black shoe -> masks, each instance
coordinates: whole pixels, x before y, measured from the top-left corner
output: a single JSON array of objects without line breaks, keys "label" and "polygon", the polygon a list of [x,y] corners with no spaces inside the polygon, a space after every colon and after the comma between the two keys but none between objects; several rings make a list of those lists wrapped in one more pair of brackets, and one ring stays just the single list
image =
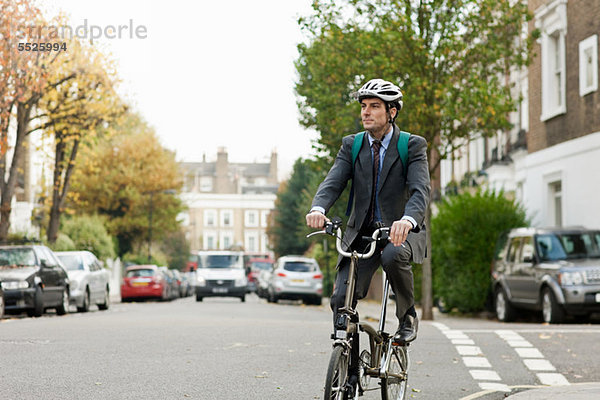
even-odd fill
[{"label": "black shoe", "polygon": [[394,336],[394,343],[400,345],[404,345],[411,342],[415,340],[417,336],[418,326],[418,318],[410,315],[405,315],[404,319],[402,323]]}]

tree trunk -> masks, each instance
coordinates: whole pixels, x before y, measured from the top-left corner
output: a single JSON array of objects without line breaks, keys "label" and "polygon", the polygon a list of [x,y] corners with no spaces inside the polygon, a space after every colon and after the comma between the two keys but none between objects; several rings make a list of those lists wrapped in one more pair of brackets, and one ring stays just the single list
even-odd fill
[{"label": "tree trunk", "polygon": [[52,203],[50,213],[50,217],[47,232],[47,239],[49,243],[55,243],[56,241],[60,225],[60,218],[63,211],[66,197],[70,184],[70,180],[74,166],[76,156],[80,139],[74,139],[69,161],[66,167],[64,178],[62,173],[65,169],[63,163],[66,151],[63,138],[57,138],[55,161],[54,181],[53,188]]},{"label": "tree trunk", "polygon": [[30,120],[31,108],[29,104],[25,103],[17,103],[17,128],[15,144],[10,168],[8,178],[6,176],[6,154],[2,155],[3,158],[2,163],[0,182],[0,242],[7,239],[10,226],[10,217],[12,209],[12,200],[14,195],[18,172],[18,168],[22,156],[24,139],[28,130],[28,125]]},{"label": "tree trunk", "polygon": [[432,253],[431,242],[431,206],[429,206],[426,212],[426,216],[425,220],[427,232],[427,243],[428,255],[424,260],[422,267],[422,293],[421,298],[422,314],[421,318],[424,320],[433,320],[433,307],[432,284],[432,278],[431,257]]}]

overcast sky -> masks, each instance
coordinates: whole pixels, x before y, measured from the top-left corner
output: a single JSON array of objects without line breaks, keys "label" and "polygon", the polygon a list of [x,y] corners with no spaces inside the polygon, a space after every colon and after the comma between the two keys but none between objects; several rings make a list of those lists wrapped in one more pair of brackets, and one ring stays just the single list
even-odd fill
[{"label": "overcast sky", "polygon": [[280,179],[288,175],[295,159],[312,154],[311,141],[317,135],[299,126],[294,85],[296,74],[293,63],[297,56],[296,44],[304,39],[296,22],[298,16],[310,13],[311,0],[232,0],[219,2],[172,0],[168,1],[116,0],[91,1],[71,0],[46,0],[41,3],[52,15],[61,10],[70,15],[69,24],[73,29],[85,23],[105,28],[109,25],[131,25],[135,28],[143,25],[146,29],[146,38],[130,38],[128,30],[122,30],[122,37],[113,39],[101,38],[95,44],[111,54],[118,63],[122,94],[156,130],[164,146],[176,151],[178,161],[200,161],[205,153],[209,161],[215,158],[218,146],[226,146],[231,162],[267,161],[273,148],[279,153]]}]

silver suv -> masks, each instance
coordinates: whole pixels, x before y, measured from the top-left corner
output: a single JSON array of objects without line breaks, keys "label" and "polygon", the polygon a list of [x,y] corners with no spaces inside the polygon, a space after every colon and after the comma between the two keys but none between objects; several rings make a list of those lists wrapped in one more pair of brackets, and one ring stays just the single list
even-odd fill
[{"label": "silver suv", "polygon": [[550,323],[561,323],[567,315],[586,317],[593,312],[600,312],[600,231],[576,227],[574,228],[523,228],[513,229],[499,240],[496,257],[492,265],[492,275],[496,314],[500,321],[510,321],[517,317],[518,308],[542,311],[544,321]]},{"label": "silver suv", "polygon": [[315,259],[297,256],[286,256],[278,258],[269,277],[268,288],[268,302],[276,302],[280,299],[301,300],[306,304],[321,305],[322,301],[323,283],[323,275]]}]

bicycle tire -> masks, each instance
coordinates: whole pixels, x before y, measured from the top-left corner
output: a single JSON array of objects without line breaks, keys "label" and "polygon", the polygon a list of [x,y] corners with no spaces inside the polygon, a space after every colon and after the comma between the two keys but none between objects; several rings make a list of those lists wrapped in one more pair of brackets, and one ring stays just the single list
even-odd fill
[{"label": "bicycle tire", "polygon": [[407,393],[407,384],[409,361],[408,354],[406,346],[392,346],[392,353],[387,372],[405,376],[401,379],[396,377],[387,377],[381,379],[381,394],[382,400],[404,400]]},{"label": "bicycle tire", "polygon": [[328,367],[325,385],[324,400],[344,400],[347,398],[345,388],[348,378],[349,352],[341,345],[336,345],[333,349]]}]

